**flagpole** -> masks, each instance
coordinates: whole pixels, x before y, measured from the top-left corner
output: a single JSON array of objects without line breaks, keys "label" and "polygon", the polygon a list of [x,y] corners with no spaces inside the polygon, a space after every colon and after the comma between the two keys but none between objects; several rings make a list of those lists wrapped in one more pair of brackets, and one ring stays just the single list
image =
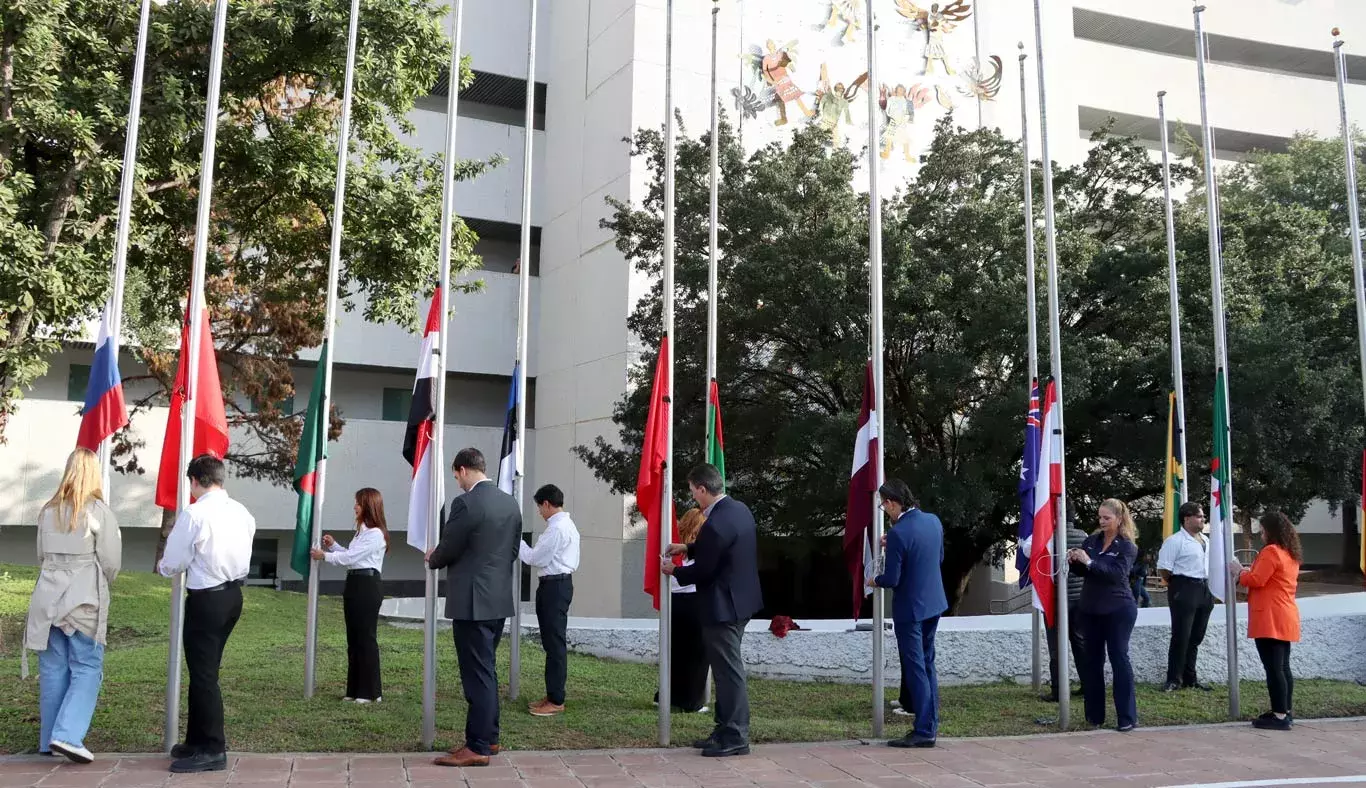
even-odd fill
[{"label": "flagpole", "polygon": [[[449,72],[446,135],[443,166],[443,188],[439,256],[439,312],[438,358],[436,379],[431,471],[432,480],[426,543],[429,551],[438,543],[441,524],[440,519],[444,502],[444,475],[447,471],[444,459],[445,395],[446,391],[452,225],[455,220],[454,197],[458,99],[460,87],[460,45],[462,32],[464,0],[455,1]],[[436,570],[427,569],[425,573],[423,680],[423,746],[430,751],[436,735],[436,607],[438,579]]]},{"label": "flagpole", "polygon": [[[177,481],[177,509],[182,512],[190,503],[190,488],[184,475],[193,456],[196,404],[203,323],[200,316],[205,308],[205,276],[213,183],[216,138],[228,0],[217,0],[211,43],[203,142],[189,304],[189,333],[185,400],[183,405],[179,461],[180,477]],[[181,639],[184,622],[184,573],[179,573],[172,580],[165,723],[163,735],[163,748],[168,753],[178,738],[182,646]]]},{"label": "flagpole", "polygon": [[[1061,685],[1058,689],[1059,725],[1064,732],[1070,727],[1070,678],[1069,623],[1067,589],[1068,564],[1065,558],[1067,547],[1065,432],[1060,331],[1060,316],[1053,170],[1049,147],[1042,16],[1040,0],[1034,0],[1036,55],[1045,218],[1050,355],[1050,369],[1056,391],[1058,464],[1060,469],[1060,484],[1055,520],[1053,557],[1056,595],[1055,616],[1057,645],[1055,656]],[[1050,440],[1050,436],[1041,434],[1041,440]],[[1040,472],[1049,473],[1049,469],[1041,467]]]},{"label": "flagpole", "polygon": [[[151,0],[141,0],[133,74],[118,206],[110,304],[110,330],[109,343],[116,366],[120,352],[120,339],[126,270],[126,263],[131,224],[131,210],[135,187],[141,103],[146,57],[146,40],[148,35]],[[106,502],[112,506],[111,481],[112,436],[101,442],[98,453],[101,470],[101,485]]]},{"label": "flagpole", "polygon": [[[1026,395],[1032,395],[1032,386],[1038,378],[1038,366],[1036,272],[1036,250],[1034,232],[1032,165],[1029,149],[1027,90],[1024,43],[1018,42],[1021,107],[1021,137],[1025,240],[1025,257],[1028,374],[1030,391]],[[1043,624],[1041,612],[1035,606],[1032,610],[1031,622],[1032,636],[1032,683],[1034,691],[1039,692],[1042,686],[1042,636]]]},{"label": "flagpole", "polygon": [[[675,137],[673,79],[673,44],[674,0],[666,0],[664,173],[663,238],[663,278],[662,287],[664,334],[670,351],[665,396],[667,418],[665,448],[665,464],[662,482],[659,525],[661,549],[666,549],[673,536],[671,525],[673,485],[673,460],[674,336],[675,177],[676,141]],[[659,652],[658,733],[661,747],[671,744],[671,642],[672,596],[669,576],[660,576],[658,648]]]},{"label": "flagpole", "polygon": [[[1173,201],[1171,187],[1169,139],[1165,108],[1165,98],[1167,91],[1157,93],[1162,161],[1169,285],[1172,376],[1176,402],[1178,439],[1178,447],[1183,463],[1187,457],[1186,446],[1184,395],[1184,378],[1182,364],[1176,245]],[[1186,474],[1182,472],[1180,494],[1182,502],[1189,500]]]},{"label": "flagpole", "polygon": [[[873,352],[874,392],[874,412],[880,421],[879,432],[885,434],[887,421],[884,411],[884,396],[883,319],[881,200],[879,186],[878,104],[871,98],[878,85],[876,74],[877,48],[873,0],[866,0],[867,24],[867,65],[869,92],[868,112],[869,140],[867,152],[869,176],[870,332]],[[885,618],[885,594],[875,588],[873,595],[873,627],[872,650],[873,705],[872,736],[877,739],[883,736],[884,726],[885,670],[884,662]],[[877,444],[876,485],[879,489],[885,479],[884,441],[879,439]],[[871,541],[873,562],[876,567],[881,555],[881,527],[875,527]],[[873,504],[874,519],[870,527],[881,526],[879,499],[875,492]]]},{"label": "flagpole", "polygon": [[[1204,151],[1204,168],[1205,174],[1214,331],[1216,378],[1221,370],[1224,376],[1224,414],[1229,414],[1227,347],[1222,275],[1222,256],[1219,228],[1219,213],[1215,177],[1213,132],[1209,119],[1205,70],[1206,48],[1202,17],[1205,6],[1197,5],[1193,8],[1197,56],[1197,72]],[[1237,601],[1236,586],[1226,581],[1224,599],[1230,718],[1237,719],[1240,715],[1240,696],[1237,642]],[[1234,557],[1233,530],[1233,498],[1230,484],[1228,489],[1221,489],[1222,500],[1220,508],[1222,522],[1217,525],[1224,531],[1224,555],[1218,558],[1223,565],[1219,570],[1228,575],[1227,567]],[[1232,479],[1231,428],[1226,443],[1229,450],[1226,473]]]},{"label": "flagpole", "polygon": [[[516,348],[516,439],[514,443],[514,468],[513,477],[514,495],[519,512],[523,511],[525,493],[524,458],[526,435],[526,404],[529,320],[529,295],[531,260],[531,217],[533,174],[533,142],[535,111],[535,83],[538,1],[530,0],[530,11],[524,127],[524,162],[522,191],[518,312]],[[514,699],[519,696],[522,605],[522,563],[518,557],[513,564],[514,610],[509,644],[510,652],[510,666],[508,697]]]},{"label": "flagpole", "polygon": [[[718,95],[718,38],[719,0],[713,0],[711,15],[711,39],[712,51],[711,74],[711,119],[709,246],[707,362],[705,391],[709,402],[710,385],[717,377],[718,315],[719,220],[719,118]],[[706,446],[710,446],[715,427],[714,420],[709,413],[709,408],[704,408]]]},{"label": "flagpole", "polygon": [[[332,342],[335,336],[337,297],[343,227],[346,175],[349,153],[349,137],[360,8],[359,0],[351,0],[343,88],[342,110],[338,133],[338,149],[324,327],[323,391],[319,406],[321,453],[316,466],[316,481],[312,505],[311,542],[314,549],[321,548],[327,463],[326,445],[330,427],[330,397],[334,351]],[[306,629],[305,698],[311,698],[315,691],[319,590],[321,562],[313,561],[308,580],[308,611]]]},{"label": "flagpole", "polygon": [[1343,45],[1338,28],[1334,28],[1334,53],[1345,164],[1345,171],[1352,245],[1353,271],[1357,313],[1359,346],[1359,357],[1363,380],[1363,399],[1366,403],[1366,273],[1363,269],[1362,233],[1360,217],[1355,145],[1349,120],[1345,91],[1347,70]]}]

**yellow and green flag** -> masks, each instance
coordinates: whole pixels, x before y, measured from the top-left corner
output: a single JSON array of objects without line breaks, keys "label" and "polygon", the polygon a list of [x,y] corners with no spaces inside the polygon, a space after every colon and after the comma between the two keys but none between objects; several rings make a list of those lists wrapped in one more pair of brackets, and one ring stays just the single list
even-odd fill
[{"label": "yellow and green flag", "polygon": [[1183,502],[1182,497],[1182,484],[1184,477],[1184,459],[1182,455],[1180,435],[1183,428],[1179,418],[1175,392],[1169,392],[1169,424],[1166,453],[1165,488],[1163,523],[1163,535],[1174,534],[1180,527],[1178,511]]}]

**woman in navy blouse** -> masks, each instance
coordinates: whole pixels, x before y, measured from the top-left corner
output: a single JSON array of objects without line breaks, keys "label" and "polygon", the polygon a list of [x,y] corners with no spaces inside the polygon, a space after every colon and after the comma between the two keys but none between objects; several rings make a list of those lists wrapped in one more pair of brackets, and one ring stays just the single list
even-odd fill
[{"label": "woman in navy blouse", "polygon": [[1084,577],[1079,606],[1082,629],[1088,657],[1084,664],[1086,675],[1081,676],[1084,693],[1085,718],[1093,725],[1100,726],[1105,722],[1104,658],[1107,651],[1113,672],[1114,698],[1119,732],[1128,732],[1137,724],[1135,684],[1129,653],[1129,642],[1136,621],[1137,607],[1129,581],[1130,571],[1137,557],[1136,530],[1131,512],[1124,502],[1108,498],[1099,508],[1099,527],[1080,547],[1069,550],[1067,556],[1071,570]]}]

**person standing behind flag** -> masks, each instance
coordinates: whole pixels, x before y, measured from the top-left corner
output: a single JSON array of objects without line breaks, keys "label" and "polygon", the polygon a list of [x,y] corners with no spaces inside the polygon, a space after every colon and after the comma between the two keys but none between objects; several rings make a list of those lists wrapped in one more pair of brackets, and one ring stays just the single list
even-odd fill
[{"label": "person standing behind flag", "polygon": [[538,512],[546,522],[546,528],[532,548],[522,541],[518,542],[519,557],[524,564],[537,568],[538,576],[535,604],[540,637],[545,654],[545,673],[546,697],[528,706],[532,716],[549,717],[563,712],[565,707],[567,674],[567,632],[568,614],[573,598],[572,574],[577,570],[580,560],[580,535],[568,512],[564,511],[564,493],[552,483],[538,489],[533,496]]},{"label": "person standing behind flag", "polygon": [[1294,526],[1284,513],[1272,510],[1260,517],[1261,531],[1265,546],[1259,553],[1250,568],[1245,568],[1235,559],[1228,564],[1231,575],[1239,585],[1249,589],[1249,612],[1248,637],[1254,640],[1266,673],[1272,710],[1252,720],[1253,728],[1288,731],[1293,725],[1293,677],[1290,666],[1291,644],[1300,640],[1300,618],[1296,600],[1297,581],[1302,560],[1301,544]]},{"label": "person standing behind flag", "polygon": [[225,770],[227,761],[222,699],[218,675],[225,646],[242,612],[243,599],[241,587],[248,573],[256,524],[251,514],[222,488],[227,476],[223,461],[211,455],[200,455],[191,460],[186,471],[193,503],[181,511],[168,537],[158,571],[167,578],[186,571],[183,646],[189,676],[187,725],[184,743],[172,746],[170,772],[187,773]]},{"label": "person standing behind flag", "polygon": [[1129,655],[1129,643],[1136,620],[1137,606],[1129,582],[1129,573],[1137,557],[1136,528],[1128,506],[1118,499],[1106,499],[1099,508],[1099,527],[1080,548],[1068,550],[1066,555],[1072,570],[1085,577],[1079,606],[1087,652],[1082,682],[1086,720],[1094,726],[1103,726],[1106,717],[1105,704],[1104,663],[1108,652],[1114,678],[1114,700],[1117,716],[1117,729],[1121,732],[1132,731],[1137,724],[1137,706],[1134,675]]},{"label": "person standing behind flag", "polygon": [[452,502],[439,543],[426,554],[427,566],[435,572],[447,567],[445,616],[452,621],[461,682],[468,704],[464,740],[435,761],[436,765],[458,767],[488,766],[491,756],[499,751],[499,705],[495,658],[506,620],[514,614],[512,567],[518,557],[522,526],[521,513],[513,497],[500,490],[486,475],[485,457],[477,448],[464,448],[456,454],[452,466],[456,480],[465,493]]},{"label": "person standing behind flag", "polygon": [[1210,561],[1209,541],[1204,535],[1205,518],[1201,505],[1189,500],[1179,507],[1180,529],[1164,541],[1158,555],[1157,568],[1163,580],[1167,583],[1171,630],[1166,680],[1162,691],[1170,692],[1189,687],[1211,692],[1212,687],[1197,680],[1196,668],[1199,648],[1203,640],[1214,604],[1208,581]]},{"label": "person standing behind flag", "polygon": [[941,571],[944,554],[943,527],[938,517],[920,510],[918,502],[904,482],[891,478],[878,491],[884,511],[896,522],[886,536],[885,571],[868,582],[869,587],[893,589],[893,619],[904,681],[910,684],[909,698],[915,718],[914,729],[902,738],[887,741],[890,747],[930,748],[936,746],[938,717],[938,689],[935,662],[935,638],[940,617],[948,608]]},{"label": "person standing behind flag", "polygon": [[[670,577],[671,600],[670,637],[671,707],[688,713],[704,713],[709,710],[706,704],[707,661],[702,639],[702,628],[698,613],[696,585],[679,585],[676,577]],[[705,519],[700,508],[694,507],[687,510],[678,522],[678,537],[683,545],[696,542],[697,535]],[[691,566],[696,562],[689,558],[682,562],[681,566]],[[655,691],[654,703],[658,704],[658,691]]]},{"label": "person standing behind flag", "polygon": [[379,613],[383,598],[381,571],[389,546],[389,536],[381,492],[373,488],[362,488],[355,493],[354,512],[356,529],[354,539],[344,548],[329,534],[321,538],[323,549],[311,549],[312,559],[348,569],[343,594],[343,610],[347,639],[347,679],[344,700],[364,704],[381,701],[382,696],[381,669],[376,631]]},{"label": "person standing behind flag", "polygon": [[[1086,645],[1080,622],[1080,612],[1079,607],[1084,579],[1079,573],[1069,573],[1067,580],[1067,600],[1070,626],[1068,636],[1073,665],[1084,686],[1085,676]],[[1059,675],[1057,654],[1058,644],[1058,630],[1055,624],[1046,628],[1051,684],[1050,691],[1041,698],[1046,702],[1058,702],[1060,689],[1070,685],[1070,676],[1066,682]],[[1082,548],[1087,537],[1086,533],[1076,526],[1075,509],[1069,506],[1067,512],[1066,542],[1068,550]]]}]

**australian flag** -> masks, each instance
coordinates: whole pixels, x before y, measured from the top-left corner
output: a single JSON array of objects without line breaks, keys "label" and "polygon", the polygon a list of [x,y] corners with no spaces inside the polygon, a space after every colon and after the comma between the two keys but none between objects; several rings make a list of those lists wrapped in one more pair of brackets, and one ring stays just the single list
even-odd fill
[{"label": "australian flag", "polygon": [[1018,491],[1021,501],[1021,508],[1015,564],[1020,575],[1019,587],[1026,587],[1030,582],[1029,565],[1032,543],[1034,513],[1036,509],[1034,501],[1040,455],[1041,427],[1042,418],[1038,380],[1034,378],[1031,382],[1030,395],[1026,421],[1023,458]]}]

